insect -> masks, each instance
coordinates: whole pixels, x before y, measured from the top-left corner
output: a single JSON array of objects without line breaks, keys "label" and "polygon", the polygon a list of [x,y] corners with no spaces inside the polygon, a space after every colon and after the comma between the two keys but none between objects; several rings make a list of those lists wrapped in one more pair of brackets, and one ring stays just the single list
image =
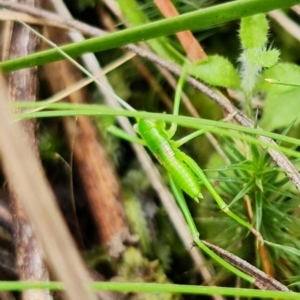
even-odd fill
[{"label": "insect", "polygon": [[[198,202],[203,197],[201,193],[201,186],[203,185],[207,188],[222,211],[242,225],[247,228],[257,237],[260,242],[264,242],[260,233],[249,223],[231,211],[227,205],[219,195],[202,170],[194,160],[179,149],[180,146],[195,137],[198,136],[204,132],[203,130],[196,131],[178,141],[172,140],[173,137],[177,129],[177,124],[173,123],[168,131],[164,122],[160,120],[153,120],[137,118],[135,128],[137,132],[142,139],[140,143],[146,146],[153,154],[160,163],[165,169],[173,182],[173,186],[183,191],[196,201]],[[176,91],[173,111],[173,115],[178,115],[182,89],[185,79],[185,73],[183,73],[179,80]],[[134,111],[134,109],[122,100],[118,98],[121,104],[128,109]],[[127,138],[125,134],[123,137]]]},{"label": "insect", "polygon": [[186,155],[178,149],[175,142],[171,140],[163,125],[160,121],[146,120],[141,119],[138,122],[136,127],[138,132],[150,150],[164,167],[181,189],[191,197],[198,202],[202,197],[199,180],[196,175],[185,161]]}]

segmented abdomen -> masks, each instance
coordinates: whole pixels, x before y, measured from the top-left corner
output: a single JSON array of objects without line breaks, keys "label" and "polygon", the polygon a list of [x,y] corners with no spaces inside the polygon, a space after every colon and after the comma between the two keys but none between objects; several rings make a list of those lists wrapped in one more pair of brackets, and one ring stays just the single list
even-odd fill
[{"label": "segmented abdomen", "polygon": [[201,197],[200,184],[195,174],[183,160],[180,156],[181,151],[177,148],[173,147],[168,139],[168,136],[165,130],[157,125],[157,122],[152,121],[148,120],[140,120],[138,123],[138,131],[141,136],[146,143],[148,147],[158,160],[172,176],[175,181],[185,193],[186,193],[192,198],[197,200]]}]

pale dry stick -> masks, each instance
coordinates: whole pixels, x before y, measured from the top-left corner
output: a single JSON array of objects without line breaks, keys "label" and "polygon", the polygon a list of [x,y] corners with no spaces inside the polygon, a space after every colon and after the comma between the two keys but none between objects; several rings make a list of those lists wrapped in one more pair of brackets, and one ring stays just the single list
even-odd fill
[{"label": "pale dry stick", "polygon": [[[189,229],[186,224],[184,219],[172,195],[164,184],[160,175],[144,147],[136,144],[131,144],[144,170],[151,182],[153,187],[156,191],[164,206],[169,213],[170,218],[183,243],[187,249],[190,248],[190,244],[191,242]],[[203,278],[206,282],[210,282],[212,277],[211,271],[207,267],[204,258],[198,249],[194,248],[189,251],[196,266],[198,266],[200,272]],[[88,70],[93,74],[99,72],[100,67],[98,62],[93,54],[91,54],[82,56],[82,59]],[[116,109],[121,109],[120,105],[112,95],[103,88],[100,92],[102,93],[107,104]],[[133,129],[131,124],[127,118],[118,117],[117,119],[121,127],[128,133],[133,136],[136,136],[135,130]],[[53,3],[56,9],[66,17],[71,17],[71,16],[64,4],[58,0],[52,0]],[[105,76],[101,80],[101,84],[112,90],[111,86]],[[77,41],[83,39],[79,32],[74,36],[75,33],[69,36]],[[217,295],[213,297],[217,300],[223,299],[223,297]]]},{"label": "pale dry stick", "polygon": [[[174,201],[173,197],[165,187],[162,183],[160,175],[157,170],[152,161],[149,157],[144,148],[137,145],[132,145],[144,169],[150,178],[153,186],[156,190],[165,207],[169,211],[169,215],[183,242],[187,248],[189,248],[190,242],[190,235],[185,222],[180,211]],[[203,277],[206,282],[211,282],[211,275],[202,256],[197,249],[191,249],[191,255],[195,263]],[[135,133],[132,128],[127,119],[120,118],[120,122],[122,127],[133,136]],[[220,300],[224,298],[218,295],[213,296],[216,300],[218,299]],[[110,102],[116,102],[113,97]],[[119,104],[115,103],[113,104],[118,108]],[[108,98],[111,98],[111,94],[108,94]]]},{"label": "pale dry stick", "polygon": [[8,104],[8,94],[3,77],[0,77],[0,151],[5,173],[7,177],[21,197],[20,199],[26,212],[34,227],[37,239],[42,246],[50,265],[53,269],[58,279],[65,283],[66,291],[69,299],[95,299],[94,295],[88,287],[89,278],[78,254],[75,245],[70,236],[57,206],[53,195],[33,153],[29,146],[21,136],[21,130],[19,122],[12,124],[13,119],[10,112]]},{"label": "pale dry stick", "polygon": [[29,15],[24,13],[14,12],[12,15],[11,11],[7,10],[0,10],[0,20],[5,21],[16,21],[16,20],[36,25],[50,26],[57,27],[62,29],[69,30],[68,26],[62,24],[58,24],[57,22],[50,21],[43,18],[32,17]]},{"label": "pale dry stick", "polygon": [[296,5],[290,8],[293,10],[299,17],[300,15],[300,5]]},{"label": "pale dry stick", "polygon": [[291,292],[287,287],[275,279],[258,269],[244,260],[225,250],[206,241],[202,240],[205,245],[217,254],[226,261],[240,270],[253,277],[255,280],[254,284],[259,288],[265,290],[274,290]]},{"label": "pale dry stick", "polygon": [[[181,238],[186,247],[189,248],[190,242],[190,237],[189,231],[178,207],[174,201],[173,195],[169,193],[169,192],[162,183],[160,175],[157,170],[149,156],[145,151],[144,148],[137,145],[132,146],[138,157],[144,169],[148,175],[153,186],[156,190],[164,206],[169,212],[169,216]],[[211,275],[209,270],[207,269],[205,261],[201,253],[195,249],[191,249],[191,255],[202,276],[206,282],[211,283]],[[132,128],[127,119],[120,118],[119,122],[125,131],[126,131],[132,135],[136,135]],[[116,108],[120,108],[119,103],[113,99],[110,94],[106,95],[110,105],[116,106]],[[224,298],[219,295],[214,295],[213,298],[217,300],[221,300]],[[59,8],[60,13],[65,8],[58,4],[57,10]],[[174,79],[174,86],[177,86]],[[55,1],[56,4],[61,1]],[[162,69],[162,70],[167,72],[166,70]]]},{"label": "pale dry stick", "polygon": [[287,32],[299,42],[300,42],[300,27],[297,23],[292,20],[285,14],[281,11],[280,10],[276,10],[268,13],[268,16],[281,26]]},{"label": "pale dry stick", "polygon": [[11,20],[7,20],[3,25],[1,29],[1,48],[2,53],[1,57],[1,61],[8,59],[9,55],[10,44],[12,37],[13,32],[13,28],[14,22]]},{"label": "pale dry stick", "polygon": [[103,1],[105,4],[114,15],[120,20],[122,19],[122,14],[121,10],[118,5],[117,1],[113,0],[103,0]]},{"label": "pale dry stick", "polygon": [[[107,32],[81,22],[73,20],[62,20],[60,16],[46,11],[32,8],[26,5],[21,5],[0,0],[0,5],[9,8],[28,13],[39,17],[43,17],[51,20],[71,27],[89,36],[99,36],[107,33]],[[255,127],[254,123],[240,111],[231,104],[224,96],[192,77],[188,75],[187,81],[194,87],[205,94],[229,113],[236,113],[234,119],[241,125],[251,128]],[[267,150],[273,160],[284,172],[300,193],[300,175],[293,165],[284,154],[269,148]],[[136,53],[140,56],[153,62],[165,68],[174,74],[180,76],[182,68],[170,62],[165,60],[154,54],[135,45],[130,44],[123,47],[126,49]],[[261,136],[257,137],[263,141],[270,144],[277,145],[272,139]]]}]

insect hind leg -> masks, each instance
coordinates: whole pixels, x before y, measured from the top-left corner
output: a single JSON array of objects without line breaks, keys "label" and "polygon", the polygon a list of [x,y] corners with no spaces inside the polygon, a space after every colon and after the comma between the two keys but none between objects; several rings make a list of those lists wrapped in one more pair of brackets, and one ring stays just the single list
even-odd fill
[{"label": "insect hind leg", "polygon": [[253,226],[253,225],[248,222],[244,220],[229,209],[228,205],[227,205],[217,192],[206,176],[202,170],[193,159],[186,155],[187,154],[182,153],[182,158],[185,162],[193,171],[198,177],[199,179],[205,186],[211,194],[221,210],[241,225],[245,227],[254,234],[260,243],[263,244],[264,242],[263,238],[259,231],[256,230]]},{"label": "insect hind leg", "polygon": [[176,142],[176,147],[178,148],[182,145],[194,138],[199,136],[207,132],[207,130],[203,129],[199,129],[201,130],[198,130],[184,137],[179,140],[176,141],[175,144]]}]

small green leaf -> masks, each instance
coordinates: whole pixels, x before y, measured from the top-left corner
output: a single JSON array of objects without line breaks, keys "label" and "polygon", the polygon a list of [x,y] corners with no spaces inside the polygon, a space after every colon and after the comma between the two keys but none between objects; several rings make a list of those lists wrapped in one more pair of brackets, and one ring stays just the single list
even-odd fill
[{"label": "small green leaf", "polygon": [[207,83],[213,86],[230,87],[240,87],[240,79],[238,74],[231,62],[225,58],[221,56],[217,55],[209,56],[209,57],[194,64],[189,72],[193,75]]},{"label": "small green leaf", "polygon": [[272,93],[285,93],[294,90],[295,86],[282,85],[278,84],[273,84],[265,81],[266,78],[277,80],[281,82],[294,83],[300,83],[300,67],[294,64],[288,63],[279,63],[274,66],[264,71],[257,86],[257,90],[261,90]]},{"label": "small green leaf", "polygon": [[266,67],[264,68],[269,68],[273,66],[277,63],[279,59],[280,51],[276,49],[273,49],[262,53],[260,57],[261,61],[261,66]]},{"label": "small green leaf", "polygon": [[248,60],[251,64],[260,66],[265,68],[269,68],[276,64],[278,61],[280,53],[277,49],[273,49],[268,51],[263,51],[256,49],[247,49],[244,54],[247,61]]},{"label": "small green leaf", "polygon": [[244,18],[241,21],[240,36],[243,47],[247,49],[256,48],[263,48],[265,45],[267,41],[267,37],[268,29],[269,29],[268,22],[265,15],[263,14],[258,14],[253,16]]},{"label": "small green leaf", "polygon": [[263,185],[261,181],[261,180],[256,179],[256,186],[258,186],[261,191],[255,194],[255,207],[256,205],[255,214],[255,221],[257,230],[260,230],[261,228],[262,221],[263,215]]},{"label": "small green leaf", "polygon": [[275,129],[287,127],[291,122],[297,118],[295,125],[299,124],[300,118],[299,119],[300,105],[300,100],[299,102],[300,94],[300,88],[295,88],[285,93],[269,93],[265,101],[264,108],[264,112],[263,116],[261,120],[261,127],[267,130],[271,131]]},{"label": "small green leaf", "polygon": [[261,178],[257,178],[256,176],[255,181],[255,185],[259,188],[261,192],[264,192],[263,184]]}]

